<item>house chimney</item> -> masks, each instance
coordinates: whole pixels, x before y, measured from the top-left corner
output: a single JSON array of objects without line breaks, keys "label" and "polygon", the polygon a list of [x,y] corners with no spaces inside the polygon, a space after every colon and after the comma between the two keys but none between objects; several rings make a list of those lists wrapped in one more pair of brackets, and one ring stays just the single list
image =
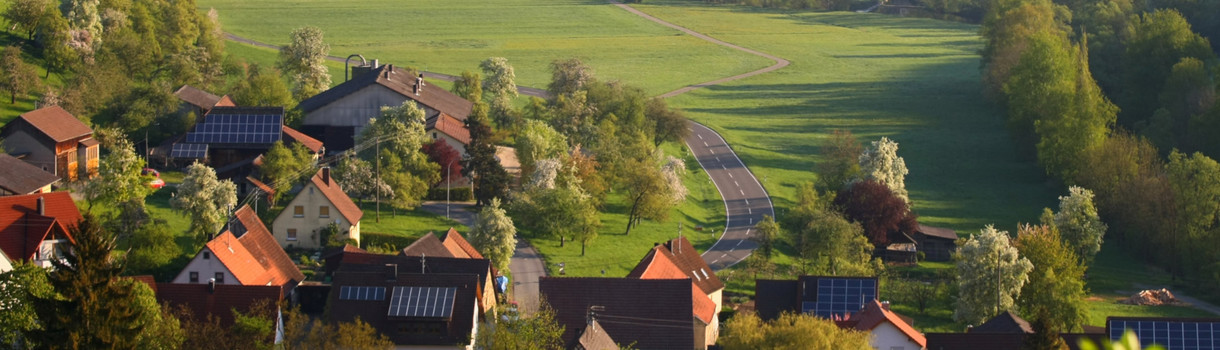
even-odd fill
[{"label": "house chimney", "polygon": [[322,167],[321,171],[322,175],[322,179],[323,183],[329,186],[330,184],[330,171],[329,167]]},{"label": "house chimney", "polygon": [[426,254],[422,254],[421,252],[421,258],[420,256],[421,264],[421,274],[425,274],[426,272]]},{"label": "house chimney", "polygon": [[214,294],[216,286],[216,279],[214,278],[210,278],[208,284],[208,290],[209,294]]},{"label": "house chimney", "polygon": [[890,311],[890,301],[882,301],[881,303],[882,309],[887,310],[885,311]]},{"label": "house chimney", "polygon": [[37,211],[39,215],[43,215],[44,216],[46,215],[45,206],[45,200],[44,196],[39,196],[37,199]]},{"label": "house chimney", "polygon": [[421,87],[425,85],[424,76],[423,72],[418,74],[417,82]]},{"label": "house chimney", "polygon": [[375,69],[376,68],[380,67],[379,60],[379,59],[374,58],[371,63],[371,67]]},{"label": "house chimney", "polygon": [[385,264],[387,276],[386,281],[396,281],[398,264]]}]

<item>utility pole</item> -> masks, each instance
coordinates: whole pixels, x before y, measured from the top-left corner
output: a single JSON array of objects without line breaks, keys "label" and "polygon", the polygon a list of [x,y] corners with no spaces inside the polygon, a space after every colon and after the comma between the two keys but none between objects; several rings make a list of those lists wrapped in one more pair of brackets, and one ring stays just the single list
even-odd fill
[{"label": "utility pole", "polygon": [[447,184],[446,193],[446,218],[449,219],[450,217],[450,194],[452,178],[451,177],[451,166],[454,160],[451,159],[446,166],[446,186]]},{"label": "utility pole", "polygon": [[[376,166],[375,170],[377,183],[381,181],[380,173],[380,149],[381,137],[379,137],[375,139],[376,141],[376,149],[375,160]],[[376,218],[375,220],[378,224],[380,221],[380,186],[374,186],[376,195],[375,197],[376,201]]]}]

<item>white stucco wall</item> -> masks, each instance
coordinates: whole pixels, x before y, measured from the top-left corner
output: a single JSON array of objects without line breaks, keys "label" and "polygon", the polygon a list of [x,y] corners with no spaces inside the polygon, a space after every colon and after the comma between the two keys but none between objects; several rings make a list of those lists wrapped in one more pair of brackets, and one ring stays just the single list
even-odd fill
[{"label": "white stucco wall", "polygon": [[[223,284],[240,284],[233,274],[216,257],[209,248],[204,247],[178,275],[174,278],[173,283],[192,283],[189,279],[191,272],[198,272],[199,280],[193,283],[203,284],[208,283],[211,278],[214,278],[216,273],[223,273],[224,277]],[[209,258],[203,258],[206,254]]]},{"label": "white stucco wall", "polygon": [[[321,236],[320,232],[333,222],[337,222],[341,235],[347,231],[347,236],[359,242],[359,223],[351,224],[316,186],[310,180],[301,190],[284,208],[273,221],[271,230],[278,243],[283,247],[292,246],[298,248],[321,248],[325,246],[325,242],[321,242]],[[295,217],[294,210],[295,206],[302,206],[305,214],[301,217]],[[288,233],[289,229],[296,229],[297,240],[288,240]],[[329,214],[325,217],[321,217],[320,212],[323,206],[328,207]]]},{"label": "white stucco wall", "polygon": [[895,326],[887,322],[883,322],[871,331],[870,344],[874,349],[885,350],[918,350],[923,347],[914,342]]}]

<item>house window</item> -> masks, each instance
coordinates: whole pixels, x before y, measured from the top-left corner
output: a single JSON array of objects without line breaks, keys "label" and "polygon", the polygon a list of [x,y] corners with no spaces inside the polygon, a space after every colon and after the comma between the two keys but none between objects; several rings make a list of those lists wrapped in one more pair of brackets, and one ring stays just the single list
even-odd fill
[{"label": "house window", "polygon": [[216,272],[214,278],[217,284],[218,283],[224,283],[224,273],[222,272]]},{"label": "house window", "polygon": [[211,258],[211,253],[207,251],[204,251],[202,254],[203,259],[205,259],[206,260]]},{"label": "house window", "polygon": [[432,135],[432,137],[434,140],[437,139],[438,136],[436,132],[433,132]]},{"label": "house window", "polygon": [[297,239],[297,229],[293,228],[291,229],[287,229],[287,238],[285,238],[289,241],[296,241]]},{"label": "house window", "polygon": [[329,218],[329,207],[327,206],[320,206],[319,209],[319,217],[322,218]]},{"label": "house window", "polygon": [[193,271],[189,273],[189,282],[194,283],[198,283],[199,281],[199,273]]},{"label": "house window", "polygon": [[303,218],[304,216],[304,207],[302,206],[294,206],[293,211],[293,216],[296,218]]}]

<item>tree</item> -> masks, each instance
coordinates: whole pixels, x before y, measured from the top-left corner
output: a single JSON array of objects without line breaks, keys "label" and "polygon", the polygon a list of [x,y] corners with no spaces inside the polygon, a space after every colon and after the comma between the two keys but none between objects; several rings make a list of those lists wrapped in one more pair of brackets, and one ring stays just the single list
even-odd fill
[{"label": "tree", "polygon": [[490,116],[499,128],[510,129],[514,127],[515,113],[512,109],[512,100],[518,96],[518,91],[515,81],[515,74],[513,68],[508,62],[506,58],[500,57],[493,57],[481,62],[480,67],[483,71],[487,79],[483,83],[483,90],[491,94]]},{"label": "tree", "polygon": [[799,267],[804,274],[822,274],[855,276],[874,275],[883,268],[880,261],[872,258],[874,247],[863,233],[863,229],[859,224],[850,222],[840,213],[832,209],[827,201],[821,199],[812,183],[802,183],[797,190],[797,204],[785,218],[784,222],[791,244],[798,249]]},{"label": "tree", "polygon": [[[983,82],[988,94],[1000,100],[1001,104],[1007,103],[1003,91],[1003,86],[1009,81],[1011,70],[1021,61],[1021,57],[1027,46],[1027,40],[1037,33],[1046,33],[1066,38],[1068,31],[1063,15],[1067,12],[1058,10],[1050,0],[1027,1],[1023,0],[1004,0],[995,2],[987,7],[988,11],[981,26],[980,31],[985,41],[984,47],[981,53],[983,58]],[[1013,131],[1019,137],[1032,135],[1032,129],[1027,128]]]},{"label": "tree", "polygon": [[455,149],[446,142],[442,140],[437,140],[423,146],[422,151],[427,155],[431,161],[441,167],[440,177],[441,179],[438,184],[443,184],[460,178],[462,171],[462,156],[460,152]]},{"label": "tree", "polygon": [[44,18],[44,14],[53,8],[51,0],[15,0],[9,2],[8,6],[0,16],[13,26],[26,32],[27,39],[32,39],[36,30]]},{"label": "tree", "polygon": [[1215,54],[1207,39],[1192,31],[1191,26],[1176,9],[1161,9],[1140,15],[1131,25],[1130,37],[1126,42],[1126,49],[1122,57],[1125,69],[1123,79],[1123,93],[1118,100],[1122,112],[1120,118],[1125,125],[1133,126],[1151,116],[1158,107],[1158,98],[1172,72],[1172,68],[1184,58],[1194,58],[1205,62],[1215,59]]},{"label": "tree", "polygon": [[587,243],[595,239],[600,222],[597,211],[590,196],[580,187],[572,169],[564,168],[564,163],[554,159],[547,159],[539,162],[529,183],[525,184],[524,189],[513,204],[513,211],[519,222],[535,232],[560,238],[561,246],[568,236],[581,241],[583,257]]},{"label": "tree", "polygon": [[360,138],[360,142],[382,142],[379,160],[376,152],[370,149],[365,151],[367,157],[373,157],[375,162],[380,162],[382,180],[394,190],[393,203],[402,208],[409,209],[417,205],[426,194],[431,185],[440,181],[439,165],[431,162],[421,149],[427,137],[425,130],[425,113],[414,101],[406,100],[402,105],[395,107],[382,107],[381,116],[370,121]]},{"label": "tree", "polygon": [[286,350],[301,349],[323,349],[328,350],[351,349],[391,349],[395,344],[370,325],[358,318],[351,322],[344,322],[336,324],[326,324],[301,312],[298,307],[286,308],[282,313],[284,338],[281,344]]},{"label": "tree", "polygon": [[330,49],[329,45],[323,42],[323,34],[321,29],[311,26],[305,26],[292,31],[290,44],[281,48],[279,55],[278,68],[290,76],[294,84],[293,93],[295,98],[299,101],[310,97],[328,88],[331,82],[328,70],[324,63]]},{"label": "tree", "polygon": [[1038,312],[1031,323],[1031,327],[1034,332],[1025,336],[1020,349],[1039,350],[1049,349],[1060,350],[1066,350],[1070,349],[1065,342],[1060,336],[1061,330],[1050,324],[1052,320],[1048,312]]},{"label": "tree", "polygon": [[154,191],[148,186],[149,178],[141,173],[145,165],[144,159],[137,155],[131,142],[124,138],[119,138],[107,146],[110,152],[99,161],[98,177],[90,182],[85,189],[85,196],[90,202],[90,208],[95,203],[122,203],[132,201],[143,203],[144,199]]},{"label": "tree", "polygon": [[61,10],[65,14],[70,26],[74,32],[73,36],[77,38],[78,43],[76,45],[79,52],[92,53],[96,45],[100,43],[102,36],[102,25],[100,15],[98,8],[99,0],[66,0],[61,5]]},{"label": "tree", "polygon": [[208,166],[198,163],[193,163],[188,170],[174,197],[170,201],[172,207],[186,213],[191,220],[190,232],[194,234],[197,240],[204,240],[217,233],[226,221],[237,202],[235,184],[228,180],[218,180],[215,171]]},{"label": "tree", "polygon": [[300,143],[294,143],[291,148],[284,145],[283,141],[276,141],[272,146],[263,156],[263,164],[258,168],[264,181],[271,186],[274,192],[267,195],[272,206],[299,182],[315,174],[314,167],[315,167],[313,155],[310,150]]},{"label": "tree", "polygon": [[351,157],[342,159],[335,169],[334,177],[348,195],[363,200],[377,196],[384,198],[392,198],[394,193],[392,188],[386,183],[375,176],[373,164],[363,159]]},{"label": "tree", "polygon": [[84,219],[69,231],[76,240],[71,249],[62,249],[62,260],[52,259],[54,269],[47,277],[59,296],[43,298],[35,296],[32,301],[42,327],[27,334],[33,343],[52,348],[109,348],[158,347],[161,343],[173,348],[177,345],[163,343],[171,340],[153,339],[149,335],[164,334],[159,327],[177,327],[176,323],[168,323],[161,319],[161,314],[149,287],[138,281],[119,278],[124,269],[123,261],[112,256],[112,252],[117,246],[115,235],[103,229],[92,214],[86,213]]},{"label": "tree", "polygon": [[278,69],[264,68],[256,64],[251,64],[248,69],[244,80],[240,80],[234,88],[231,94],[236,104],[243,106],[274,107],[283,107],[290,109],[297,104],[288,86],[281,77]]},{"label": "tree", "polygon": [[[1180,269],[1170,269],[1173,273],[1198,273],[1212,267],[1215,262],[1214,258],[1220,250],[1216,243],[1220,236],[1220,226],[1216,223],[1220,215],[1220,163],[1199,153],[1188,155],[1175,151],[1169,155],[1167,171],[1175,205],[1176,215],[1173,228],[1169,232],[1167,253],[1171,253]],[[1218,277],[1209,276],[1210,281]]]},{"label": "tree", "polygon": [[1060,233],[1067,248],[1072,251],[1082,265],[1089,266],[1096,254],[1100,251],[1107,225],[1101,221],[1093,201],[1094,196],[1092,191],[1078,186],[1071,186],[1069,190],[1070,195],[1059,197],[1060,201],[1059,211],[1054,216],[1054,226]]},{"label": "tree", "polygon": [[45,12],[37,30],[36,40],[40,45],[47,70],[46,77],[53,71],[61,73],[67,70],[75,63],[79,61],[79,53],[69,45],[72,39],[68,21],[57,11],[51,10]]},{"label": "tree", "polygon": [[556,60],[551,62],[550,66],[552,73],[552,78],[546,90],[552,95],[555,96],[570,94],[583,89],[584,85],[594,79],[594,75],[590,67],[577,58],[573,57],[565,60]]},{"label": "tree", "polygon": [[530,119],[526,121],[517,134],[516,145],[517,157],[522,169],[522,173],[527,174],[533,173],[535,162],[542,159],[557,158],[566,155],[568,147],[567,138],[553,129],[544,122]]},{"label": "tree", "polygon": [[664,99],[654,98],[648,101],[645,107],[645,112],[646,118],[656,123],[656,129],[653,137],[655,146],[659,147],[663,142],[682,142],[683,139],[690,134],[689,120],[679,111],[668,107]]},{"label": "tree", "polygon": [[128,241],[129,246],[126,257],[129,271],[149,272],[164,265],[181,254],[180,248],[174,241],[175,236],[169,225],[163,220],[156,220],[148,224],[142,225],[132,233]]},{"label": "tree", "polygon": [[1028,259],[1034,267],[1028,275],[1029,280],[1022,288],[1017,304],[1023,315],[1045,315],[1046,326],[1056,332],[1075,332],[1088,322],[1088,313],[1084,298],[1088,295],[1084,285],[1084,275],[1085,267],[1079,263],[1070,246],[1063,241],[1055,228],[1043,225],[1036,226],[1021,225],[1015,244],[1021,255]]},{"label": "tree", "polygon": [[717,343],[726,350],[749,349],[774,349],[778,350],[793,349],[871,349],[869,342],[869,333],[839,327],[831,320],[807,314],[784,313],[774,320],[764,323],[754,312],[741,312],[731,318],[725,323],[723,332]]},{"label": "tree", "polygon": [[819,176],[819,187],[826,190],[837,191],[841,189],[851,180],[860,176],[861,168],[859,158],[863,151],[863,147],[850,131],[837,129],[819,146],[819,152],[823,160],[817,164],[815,170]]},{"label": "tree", "polygon": [[1023,287],[1028,280],[1028,273],[1034,268],[1029,259],[1019,256],[1018,250],[1010,244],[1010,239],[1006,231],[998,231],[989,224],[980,233],[969,238],[956,254],[956,267],[959,293],[954,317],[956,321],[969,324],[979,324],[1003,311],[1013,309]]},{"label": "tree", "polygon": [[751,236],[751,239],[759,243],[759,248],[762,252],[763,256],[769,258],[772,254],[774,248],[775,240],[780,234],[780,227],[770,215],[764,215],[762,220],[757,223],[754,227],[754,236]]},{"label": "tree", "polygon": [[476,218],[475,223],[470,232],[470,240],[472,245],[489,259],[498,271],[509,271],[509,264],[517,243],[516,237],[516,228],[512,220],[501,207],[499,199],[493,198],[487,206],[483,207]]},{"label": "tree", "polygon": [[472,113],[466,120],[466,125],[471,135],[471,141],[467,148],[467,152],[470,157],[463,166],[464,175],[472,180],[477,205],[482,206],[490,203],[492,198],[504,198],[510,177],[496,158],[496,148],[491,142],[492,133],[487,115],[488,111],[487,106],[482,103],[475,103]]},{"label": "tree", "polygon": [[682,181],[682,176],[686,173],[685,164],[682,160],[669,156],[664,164],[657,164],[655,160],[647,159],[635,162],[624,176],[628,199],[632,202],[628,218],[628,225],[624,234],[629,234],[631,229],[643,218],[661,221],[667,219],[672,208],[686,199],[687,191]]},{"label": "tree", "polygon": [[524,317],[515,313],[506,313],[506,316],[495,321],[495,326],[486,331],[479,332],[475,347],[480,349],[501,350],[558,350],[564,348],[562,337],[565,328],[557,322],[555,312],[545,301],[541,301],[539,308],[531,317]]},{"label": "tree", "polygon": [[455,81],[451,92],[469,101],[474,102],[482,101],[482,87],[481,76],[477,73],[468,71],[464,71]]},{"label": "tree", "polygon": [[893,241],[902,239],[904,234],[913,234],[918,228],[917,215],[910,210],[906,202],[888,187],[881,183],[871,180],[864,180],[853,184],[849,187],[838,192],[834,200],[834,205],[842,210],[846,218],[861,225],[866,236],[876,249],[884,249]]},{"label": "tree", "polygon": [[879,141],[872,141],[872,146],[866,149],[859,155],[860,175],[855,181],[870,180],[886,185],[898,197],[909,203],[905,182],[905,177],[909,172],[902,157],[897,156],[898,144],[883,136]]},{"label": "tree", "polygon": [[[24,335],[37,330],[41,328],[38,316],[32,303],[35,298],[49,299],[55,297],[55,292],[48,279],[48,270],[28,262],[18,260],[13,262],[13,269],[0,274],[0,306],[0,319],[6,320],[0,323],[0,341],[4,344],[20,344],[25,343]],[[30,344],[26,343],[32,348],[38,346],[38,343]]]},{"label": "tree", "polygon": [[15,104],[15,99],[17,95],[25,95],[32,91],[36,91],[40,89],[41,82],[38,78],[35,69],[24,61],[21,57],[21,48],[13,46],[9,46],[4,48],[0,55],[0,89],[10,93],[10,104]]}]

